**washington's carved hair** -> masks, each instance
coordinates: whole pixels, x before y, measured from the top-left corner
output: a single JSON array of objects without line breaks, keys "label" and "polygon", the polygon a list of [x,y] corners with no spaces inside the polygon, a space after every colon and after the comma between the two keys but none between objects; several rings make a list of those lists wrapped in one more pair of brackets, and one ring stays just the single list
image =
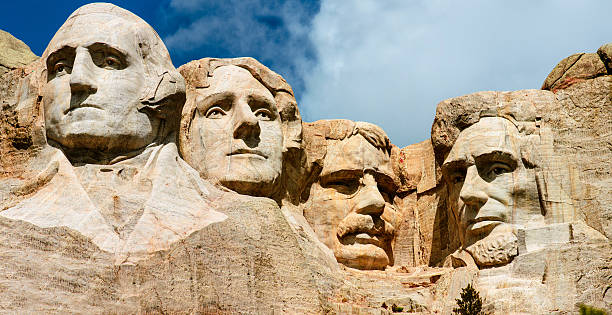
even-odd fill
[{"label": "washington's carved hair", "polygon": [[[137,44],[137,52],[144,65],[145,79],[145,88],[143,93],[140,97],[141,105],[138,109],[152,111],[168,121],[178,122],[182,106],[185,99],[185,81],[173,64],[168,51],[165,45],[155,30],[141,18],[126,10],[109,3],[92,3],[81,7],[71,14],[58,31],[71,28],[77,18],[90,14],[107,14],[122,19],[131,24],[130,28],[133,32],[134,40]],[[41,57],[45,62],[51,51],[54,37]]]}]

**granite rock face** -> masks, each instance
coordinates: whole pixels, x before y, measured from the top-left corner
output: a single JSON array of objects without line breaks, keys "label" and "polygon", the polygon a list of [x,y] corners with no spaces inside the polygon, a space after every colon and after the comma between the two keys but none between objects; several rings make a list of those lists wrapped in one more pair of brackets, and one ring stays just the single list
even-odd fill
[{"label": "granite rock face", "polygon": [[0,30],[0,73],[5,73],[11,70],[25,66],[34,61],[38,58],[30,49],[27,45],[6,31]]},{"label": "granite rock face", "polygon": [[[545,80],[541,90],[481,92],[449,99],[438,104],[430,139],[402,148],[394,146],[380,126],[340,119],[303,123],[291,86],[279,75],[252,58],[203,58],[175,69],[163,42],[151,27],[132,13],[110,4],[89,4],[74,11],[38,60],[24,44],[7,33],[0,33],[0,102],[0,236],[2,312],[48,313],[187,314],[390,314],[395,313],[450,314],[462,289],[471,282],[483,298],[484,311],[493,314],[573,314],[579,302],[607,310],[612,309],[612,161],[612,44],[603,45],[596,53],[575,54],[561,61]],[[110,28],[117,36],[104,36]]]}]

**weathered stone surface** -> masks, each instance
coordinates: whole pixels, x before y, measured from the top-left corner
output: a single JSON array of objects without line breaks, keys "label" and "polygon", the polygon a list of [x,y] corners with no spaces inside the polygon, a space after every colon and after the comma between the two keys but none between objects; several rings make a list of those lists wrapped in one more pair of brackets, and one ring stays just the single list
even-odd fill
[{"label": "weathered stone surface", "polygon": [[400,218],[393,204],[397,187],[395,174],[392,169],[390,156],[392,147],[385,133],[378,127],[368,123],[343,120],[331,120],[305,124],[305,144],[307,156],[315,164],[311,168],[314,173],[309,176],[313,181],[309,184],[310,190],[303,206],[304,216],[318,235],[320,240],[332,250],[338,262],[351,267],[361,269],[381,269],[388,265],[393,265],[393,241]]},{"label": "weathered stone surface", "polygon": [[608,74],[607,69],[600,54],[594,53],[582,53],[570,56],[561,61],[551,72],[542,85],[542,89],[554,91],[558,89],[563,89],[579,82]]},{"label": "weathered stone surface", "polygon": [[25,66],[36,60],[38,58],[30,49],[27,45],[20,40],[16,38],[6,31],[0,30],[0,75],[14,69]]},{"label": "weathered stone surface", "polygon": [[369,123],[335,120],[302,123],[292,89],[283,78],[252,58],[204,58],[174,69],[163,43],[146,22],[111,4],[91,4],[78,9],[60,29],[41,58],[25,66],[26,61],[0,76],[0,233],[2,312],[31,313],[118,313],[311,314],[315,313],[392,314],[402,308],[404,313],[450,314],[462,289],[471,282],[484,298],[484,311],[494,314],[563,314],[575,312],[577,302],[612,310],[612,207],[612,115],[611,44],[604,45],[596,53],[571,55],[555,67],[540,90],[477,93],[448,99],[438,105],[430,139],[401,149],[392,145],[382,129]]},{"label": "weathered stone surface", "polygon": [[[484,297],[486,310],[498,314],[573,312],[579,302],[610,310],[608,294],[610,277],[609,269],[611,253],[608,227],[609,215],[611,139],[610,122],[609,76],[600,57],[607,50],[605,45],[599,53],[568,57],[556,67],[542,87],[551,91],[480,92],[447,100],[439,104],[431,132],[437,168],[444,175],[439,185],[448,190],[448,210],[448,233],[458,232],[464,251],[458,250],[446,259],[445,263],[459,268],[438,284],[446,302],[452,296],[458,297],[455,283],[473,282]],[[492,232],[473,233],[471,242],[469,230],[490,220],[509,223],[495,223]],[[434,309],[449,312],[454,305],[435,304]],[[589,288],[584,288],[583,279],[587,273],[590,269]],[[494,233],[505,224],[512,226],[507,232]],[[504,156],[515,156],[515,161],[499,159]],[[522,215],[530,212],[534,215],[521,220]],[[507,181],[502,180],[505,174],[513,174]],[[453,227],[450,223],[465,221]]]}]

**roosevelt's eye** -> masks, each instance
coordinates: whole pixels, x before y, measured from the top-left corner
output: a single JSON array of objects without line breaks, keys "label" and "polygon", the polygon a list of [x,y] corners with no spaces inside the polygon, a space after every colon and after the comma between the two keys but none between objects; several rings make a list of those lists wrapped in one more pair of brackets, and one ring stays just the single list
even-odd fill
[{"label": "roosevelt's eye", "polygon": [[265,109],[262,108],[255,111],[254,114],[259,120],[262,120],[267,121],[272,120],[272,114],[269,110]]},{"label": "roosevelt's eye", "polygon": [[224,111],[219,107],[212,107],[206,112],[205,117],[211,119],[219,119],[226,115],[225,111]]},{"label": "roosevelt's eye", "polygon": [[359,179],[355,178],[348,178],[344,179],[337,179],[326,182],[323,186],[326,188],[331,188],[335,190],[340,193],[349,195],[355,193],[358,189],[360,184]]}]

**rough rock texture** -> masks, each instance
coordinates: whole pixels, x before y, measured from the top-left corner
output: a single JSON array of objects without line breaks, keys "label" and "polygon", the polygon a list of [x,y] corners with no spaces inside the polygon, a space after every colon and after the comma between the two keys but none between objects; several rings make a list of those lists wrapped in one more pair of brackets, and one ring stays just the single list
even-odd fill
[{"label": "rough rock texture", "polygon": [[397,194],[398,198],[397,203],[403,217],[395,244],[395,255],[397,264],[405,266],[434,265],[442,260],[458,247],[458,238],[450,236],[447,224],[446,211],[438,210],[445,208],[445,188],[438,184],[440,176],[436,169],[433,149],[430,139],[419,143],[408,146],[394,152],[394,167],[400,182]]},{"label": "rough rock texture", "polygon": [[308,176],[312,181],[307,185],[310,189],[302,205],[304,216],[322,242],[332,250],[338,262],[353,268],[364,269],[382,269],[386,266],[394,264],[394,240],[401,221],[401,216],[394,204],[397,181],[391,165],[391,155],[392,147],[386,134],[378,127],[368,123],[343,120],[324,120],[304,125],[306,155],[310,156],[312,173]]},{"label": "rough rock texture", "polygon": [[5,73],[9,71],[20,67],[24,67],[38,58],[30,49],[27,45],[20,40],[16,38],[6,31],[0,30],[0,74]]},{"label": "rough rock texture", "polygon": [[[0,43],[13,43],[0,54],[0,84],[0,184],[0,311],[9,313],[176,314],[394,314],[450,314],[462,289],[471,282],[484,298],[484,311],[491,314],[574,314],[577,302],[612,310],[612,44],[603,45],[596,53],[575,54],[561,61],[546,79],[541,90],[481,92],[449,99],[438,104],[431,139],[400,149],[392,145],[382,129],[369,123],[336,120],[302,123],[292,89],[283,78],[252,58],[219,59],[207,58],[182,65],[180,75],[173,66],[162,42],[146,23],[128,12],[109,4],[92,4],[80,8],[58,32],[41,59],[36,60],[22,43],[3,32]],[[136,33],[122,29],[114,39],[102,36],[94,41],[123,49],[62,49],[65,40],[75,40],[78,47],[117,23],[132,22]],[[155,131],[156,137],[145,138],[144,147],[130,152],[143,138],[126,137],[124,126]],[[104,127],[82,121],[94,116],[106,122],[121,121]],[[119,101],[126,112],[109,110]],[[73,58],[68,65],[54,56]],[[124,60],[140,60],[125,68]]]}]

